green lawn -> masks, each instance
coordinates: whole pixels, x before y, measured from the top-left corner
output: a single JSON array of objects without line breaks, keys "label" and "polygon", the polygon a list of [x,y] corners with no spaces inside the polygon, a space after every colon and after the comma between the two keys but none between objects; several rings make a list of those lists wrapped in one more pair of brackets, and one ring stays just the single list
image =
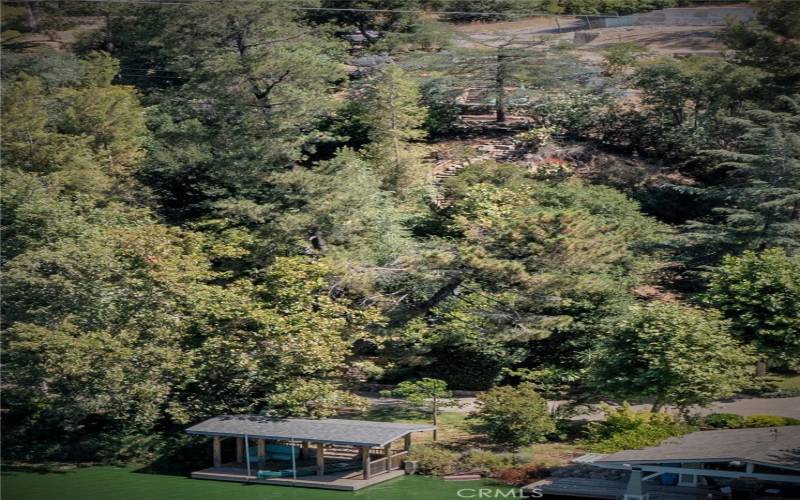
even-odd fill
[{"label": "green lawn", "polygon": [[781,380],[777,384],[778,388],[784,390],[800,390],[800,375],[793,375],[789,376],[782,376]]},{"label": "green lawn", "polygon": [[136,467],[120,468],[104,466],[64,470],[52,470],[37,472],[30,469],[2,468],[2,500],[342,500],[356,499],[361,500],[449,500],[458,498],[457,491],[463,488],[498,487],[507,492],[508,487],[494,485],[486,481],[448,482],[436,478],[417,476],[406,476],[356,492],[347,492],[263,485],[245,485],[237,483],[190,479],[184,476],[162,475],[136,472]]},{"label": "green lawn", "polygon": [[[414,423],[419,422],[432,423],[430,414],[408,405],[398,405],[396,406],[386,406],[373,408],[354,418],[387,422],[395,422]],[[461,412],[449,412],[445,411],[439,414],[438,423],[438,439],[442,442],[454,442],[467,440],[474,436],[469,423],[466,419],[467,415]],[[419,433],[413,435],[414,442],[422,442],[431,440],[431,433]]]}]

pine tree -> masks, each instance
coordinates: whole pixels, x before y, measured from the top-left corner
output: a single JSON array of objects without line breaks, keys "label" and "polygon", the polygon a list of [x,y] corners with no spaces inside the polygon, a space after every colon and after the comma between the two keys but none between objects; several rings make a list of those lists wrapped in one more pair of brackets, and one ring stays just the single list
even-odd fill
[{"label": "pine tree", "polygon": [[791,254],[800,249],[800,99],[783,96],[778,99],[777,110],[751,109],[741,118],[728,118],[725,122],[739,132],[731,148],[704,152],[719,161],[716,166],[717,171],[726,175],[726,183],[699,191],[718,206],[710,220],[691,222],[686,237],[695,257],[705,263],[719,255],[727,253],[739,253],[743,250],[761,250],[771,247],[783,247]]},{"label": "pine tree", "polygon": [[365,149],[365,155],[382,179],[384,188],[402,195],[429,182],[429,170],[423,161],[424,149],[416,143],[426,135],[421,127],[427,115],[427,110],[420,105],[420,93],[417,85],[399,66],[390,65],[369,83],[366,92],[366,114],[362,120],[370,127],[369,138],[371,142]]}]

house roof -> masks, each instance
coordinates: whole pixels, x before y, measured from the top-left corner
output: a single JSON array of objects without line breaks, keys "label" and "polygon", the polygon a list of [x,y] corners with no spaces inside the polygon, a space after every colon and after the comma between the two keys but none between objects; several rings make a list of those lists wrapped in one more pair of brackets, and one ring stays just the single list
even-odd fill
[{"label": "house roof", "polygon": [[359,446],[383,446],[412,432],[436,430],[434,425],[391,423],[359,420],[279,418],[255,415],[224,415],[214,417],[186,429],[186,433],[213,436],[246,436],[254,438],[306,441]]},{"label": "house roof", "polygon": [[599,457],[593,457],[588,462],[599,464],[610,463],[653,463],[669,461],[738,461],[759,463],[800,470],[800,426],[782,426],[784,427],[736,429],[694,432],[677,438],[670,438],[659,445],[638,450],[626,450]]}]

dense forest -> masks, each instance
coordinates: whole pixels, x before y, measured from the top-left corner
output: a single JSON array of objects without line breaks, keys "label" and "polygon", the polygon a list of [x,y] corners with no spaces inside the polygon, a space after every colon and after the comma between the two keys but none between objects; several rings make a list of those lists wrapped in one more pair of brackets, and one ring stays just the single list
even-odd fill
[{"label": "dense forest", "polygon": [[[759,0],[753,22],[732,22],[719,33],[727,47],[722,57],[669,57],[620,42],[589,61],[571,44],[547,35],[533,42],[499,34],[492,42],[466,43],[452,29],[458,22],[513,19],[523,10],[588,14],[650,10],[678,2],[634,0],[529,1],[299,0],[292,2],[3,2],[2,111],[3,433],[5,457],[36,461],[131,459],[173,452],[190,440],[180,430],[202,418],[225,413],[261,413],[321,417],[366,405],[355,393],[366,383],[391,384],[428,377],[443,380],[449,389],[486,390],[497,386],[532,387],[546,398],[647,401],[654,406],[705,404],[767,383],[753,372],[790,373],[800,367],[800,3],[790,0]],[[465,144],[482,133],[512,141],[538,160],[529,164],[491,159],[467,162],[451,176],[434,178],[436,154],[469,155]],[[481,88],[488,121],[468,124],[462,94]],[[40,33],[73,32],[67,49],[43,42]],[[490,12],[497,15],[444,15],[436,11]]]}]

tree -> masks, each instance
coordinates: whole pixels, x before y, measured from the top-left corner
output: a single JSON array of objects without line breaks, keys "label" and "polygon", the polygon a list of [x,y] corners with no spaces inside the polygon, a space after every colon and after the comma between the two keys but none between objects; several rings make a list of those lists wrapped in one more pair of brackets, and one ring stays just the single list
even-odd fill
[{"label": "tree", "polygon": [[642,93],[643,109],[634,111],[625,120],[622,129],[617,131],[634,148],[646,151],[653,155],[663,155],[684,159],[691,156],[701,149],[716,147],[719,134],[719,116],[724,113],[735,117],[741,112],[745,101],[758,89],[764,74],[756,69],[739,66],[717,58],[694,56],[683,59],[663,57],[641,62],[630,78],[631,84]]},{"label": "tree", "polygon": [[319,4],[322,8],[332,10],[309,11],[306,17],[313,22],[320,23],[331,23],[341,28],[353,30],[357,30],[368,44],[374,44],[384,36],[384,32],[398,33],[412,29],[419,15],[414,11],[420,9],[420,0],[324,0]]},{"label": "tree", "polygon": [[717,255],[734,254],[747,250],[760,250],[778,245],[793,254],[800,248],[800,174],[800,104],[797,98],[780,96],[774,110],[749,108],[741,118],[732,118],[725,121],[732,130],[734,138],[727,149],[708,150],[703,153],[717,162],[713,173],[726,176],[726,183],[699,190],[704,198],[716,206],[708,219],[688,223],[684,235],[692,257],[702,264],[713,263]]},{"label": "tree", "polygon": [[[333,95],[346,77],[341,61],[346,44],[296,21],[297,12],[275,3],[248,2],[235,5],[192,4],[171,9],[167,6],[138,17],[136,21],[160,28],[144,38],[118,41],[119,45],[162,47],[155,56],[154,78],[163,78],[163,86],[149,93],[152,106],[148,116],[154,137],[149,156],[140,174],[180,220],[209,215],[218,201],[250,200],[259,203],[269,202],[272,192],[266,180],[272,173],[288,169],[315,149],[317,144],[332,139],[318,129],[319,121],[331,115],[338,104]],[[150,19],[154,17],[169,17],[171,23]],[[168,60],[167,67],[158,66]]]},{"label": "tree", "polygon": [[586,185],[574,178],[558,181],[541,180],[518,165],[488,163],[466,167],[445,183],[445,194],[452,202],[444,221],[448,242],[415,267],[420,270],[431,269],[430,277],[415,280],[401,291],[407,295],[406,305],[393,311],[390,325],[397,326],[417,359],[424,353],[430,367],[422,369],[458,388],[485,389],[499,382],[503,368],[512,368],[525,360],[575,369],[579,367],[578,354],[591,345],[603,319],[620,313],[633,299],[631,290],[647,282],[647,274],[658,266],[659,255],[655,245],[670,238],[665,227],[642,215],[636,203],[610,188]]},{"label": "tree", "polygon": [[392,391],[383,391],[382,396],[392,396],[404,398],[413,404],[421,406],[427,406],[431,414],[433,424],[438,426],[438,419],[439,411],[442,407],[457,406],[457,402],[452,397],[452,392],[448,390],[446,382],[438,379],[427,378],[423,378],[415,381],[406,381],[399,383]]},{"label": "tree", "polygon": [[762,97],[768,102],[776,93],[792,93],[797,91],[797,86],[800,82],[800,47],[797,42],[800,37],[800,5],[792,0],[759,0],[753,4],[756,11],[756,19],[751,21],[733,21],[722,33],[722,38],[728,47],[735,51],[735,61],[739,64],[760,69],[769,72],[767,83],[762,90]]},{"label": "tree", "polygon": [[606,334],[586,359],[590,384],[600,395],[623,398],[651,398],[653,403],[652,411],[656,411],[666,404],[675,405],[682,409],[695,405],[706,405],[718,399],[732,396],[746,385],[753,360],[752,350],[736,341],[728,331],[729,324],[720,318],[718,313],[694,308],[675,303],[664,302],[631,308],[628,314],[611,323]]},{"label": "tree", "polygon": [[476,402],[478,408],[470,417],[480,419],[480,426],[494,442],[515,446],[523,446],[543,441],[557,429],[548,411],[547,402],[536,391],[532,383],[523,383],[516,387],[506,386],[495,387],[478,395]]},{"label": "tree", "polygon": [[390,65],[369,81],[366,91],[363,121],[370,127],[368,135],[371,142],[365,149],[364,156],[373,166],[382,179],[384,189],[402,195],[417,187],[427,184],[430,180],[427,166],[422,162],[423,150],[415,143],[424,137],[424,132],[421,128],[428,111],[420,105],[420,94],[416,83],[408,77],[401,68],[395,65]]},{"label": "tree", "polygon": [[503,123],[511,105],[519,106],[529,101],[532,90],[562,88],[585,77],[589,70],[574,56],[556,46],[548,46],[547,39],[531,40],[523,36],[494,33],[491,38],[470,37],[466,34],[458,32],[457,36],[463,38],[461,46],[427,55],[418,55],[401,62],[403,66],[427,79],[446,76],[455,90],[490,103],[494,107],[496,122]]},{"label": "tree", "polygon": [[484,22],[513,20],[525,15],[526,10],[529,14],[541,9],[544,0],[455,0],[445,3],[447,12],[452,10],[453,14],[447,14],[447,19],[452,21],[461,22],[483,21]]},{"label": "tree", "polygon": [[800,356],[800,260],[796,257],[789,257],[783,249],[773,248],[759,253],[747,251],[738,256],[727,256],[709,275],[707,292],[703,295],[703,302],[720,310],[732,325],[732,330],[743,342],[755,346],[763,362],[794,364]]}]

